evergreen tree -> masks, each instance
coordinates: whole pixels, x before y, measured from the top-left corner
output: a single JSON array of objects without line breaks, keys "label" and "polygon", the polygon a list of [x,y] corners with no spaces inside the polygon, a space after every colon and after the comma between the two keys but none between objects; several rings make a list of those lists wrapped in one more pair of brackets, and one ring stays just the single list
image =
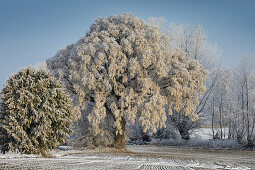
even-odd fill
[{"label": "evergreen tree", "polygon": [[65,92],[59,82],[54,79],[45,71],[36,71],[31,68],[26,68],[15,74],[10,77],[2,91],[2,95],[0,117],[0,141],[1,151],[5,153],[10,150],[25,153],[33,153],[38,154],[55,148],[60,144],[66,142],[67,137],[72,131],[71,127],[73,118],[73,115],[71,110],[72,102],[69,96]]}]

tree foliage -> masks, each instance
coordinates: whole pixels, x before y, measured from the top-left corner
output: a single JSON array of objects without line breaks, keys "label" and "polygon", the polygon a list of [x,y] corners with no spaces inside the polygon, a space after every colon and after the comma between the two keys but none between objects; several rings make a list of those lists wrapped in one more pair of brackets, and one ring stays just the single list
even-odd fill
[{"label": "tree foliage", "polygon": [[128,14],[117,16],[112,16],[104,18],[99,18],[95,20],[86,36],[82,38],[76,43],[66,47],[58,52],[55,57],[51,58],[47,62],[48,67],[52,70],[53,75],[62,81],[74,96],[77,113],[82,113],[89,102],[93,102],[94,104],[88,119],[93,128],[91,129],[94,134],[103,133],[103,129],[99,126],[110,114],[113,119],[113,126],[115,129],[117,143],[123,142],[123,138],[126,123],[133,124],[136,119],[141,123],[144,132],[155,133],[158,128],[165,127],[166,117],[165,105],[168,104],[170,109],[169,114],[172,114],[171,110],[182,110],[185,114],[190,116],[193,120],[196,119],[195,110],[198,103],[198,94],[205,90],[204,82],[206,78],[207,74],[196,60],[187,57],[183,51],[171,49],[170,51],[167,37],[162,34],[158,28],[145,23],[144,21]]},{"label": "tree foliage", "polygon": [[55,148],[60,144],[65,142],[67,137],[72,131],[71,126],[73,117],[71,109],[72,105],[72,102],[70,98],[66,93],[58,81],[54,80],[46,71],[36,71],[31,68],[27,68],[10,77],[2,91],[2,96],[0,118],[0,133],[1,137],[0,141],[1,149],[4,152],[11,150],[14,151],[18,150],[18,151],[26,153],[35,153],[37,154]]}]

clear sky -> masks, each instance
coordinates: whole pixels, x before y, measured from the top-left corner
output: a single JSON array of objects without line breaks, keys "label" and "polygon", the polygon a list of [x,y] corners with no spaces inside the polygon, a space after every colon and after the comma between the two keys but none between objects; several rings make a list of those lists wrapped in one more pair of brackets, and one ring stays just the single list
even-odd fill
[{"label": "clear sky", "polygon": [[92,0],[89,1],[83,0],[0,0],[0,88],[2,88],[9,76],[24,67],[34,65],[38,62],[43,62],[48,58],[53,56],[60,48],[75,42],[86,33],[93,22],[95,18],[124,13],[130,13],[141,18],[146,19],[149,17],[164,17],[169,23],[174,22],[177,24],[191,23],[189,24],[201,24],[206,32],[210,43],[217,43],[219,48],[222,52],[221,64],[226,65],[234,65],[238,63],[242,57],[246,57],[255,56],[255,0],[185,0],[178,0],[174,1],[168,0],[104,0],[106,1]]}]

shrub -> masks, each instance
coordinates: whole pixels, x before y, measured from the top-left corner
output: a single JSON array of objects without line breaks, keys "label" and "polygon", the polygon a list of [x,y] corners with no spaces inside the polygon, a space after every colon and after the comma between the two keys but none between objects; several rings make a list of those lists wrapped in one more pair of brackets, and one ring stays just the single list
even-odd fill
[{"label": "shrub", "polygon": [[15,74],[10,77],[2,91],[2,97],[0,115],[0,141],[1,151],[5,153],[10,150],[25,153],[43,154],[49,150],[56,148],[60,144],[65,142],[68,136],[72,131],[71,127],[72,125],[73,115],[71,110],[72,102],[69,96],[65,92],[59,82],[54,79],[45,71],[36,71],[31,68],[26,68]]}]

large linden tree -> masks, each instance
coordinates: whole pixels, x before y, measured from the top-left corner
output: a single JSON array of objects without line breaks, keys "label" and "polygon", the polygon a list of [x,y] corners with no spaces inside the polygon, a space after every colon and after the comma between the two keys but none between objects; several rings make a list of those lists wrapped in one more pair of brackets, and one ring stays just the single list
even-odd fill
[{"label": "large linden tree", "polygon": [[[55,56],[47,61],[47,65],[51,69],[54,76],[62,81],[73,96],[76,107],[76,113],[81,114],[86,108],[88,103],[93,103],[93,106],[88,116],[89,123],[91,124],[91,132],[94,134],[100,134],[104,131],[99,125],[110,116],[113,117],[112,125],[115,130],[115,147],[125,147],[125,124],[133,124],[136,120],[140,122],[143,128],[144,132],[154,133],[159,128],[165,127],[166,117],[166,113],[172,114],[172,109],[177,110],[183,110],[187,116],[196,119],[194,112],[198,103],[198,94],[204,92],[205,88],[204,84],[207,74],[202,68],[198,61],[188,58],[185,53],[179,50],[169,49],[168,40],[160,31],[157,27],[147,24],[141,19],[135,17],[129,14],[122,14],[124,15],[111,16],[104,18],[99,18],[95,20],[86,36],[80,39],[78,42],[60,50]],[[164,108],[170,108],[168,112]]]}]

